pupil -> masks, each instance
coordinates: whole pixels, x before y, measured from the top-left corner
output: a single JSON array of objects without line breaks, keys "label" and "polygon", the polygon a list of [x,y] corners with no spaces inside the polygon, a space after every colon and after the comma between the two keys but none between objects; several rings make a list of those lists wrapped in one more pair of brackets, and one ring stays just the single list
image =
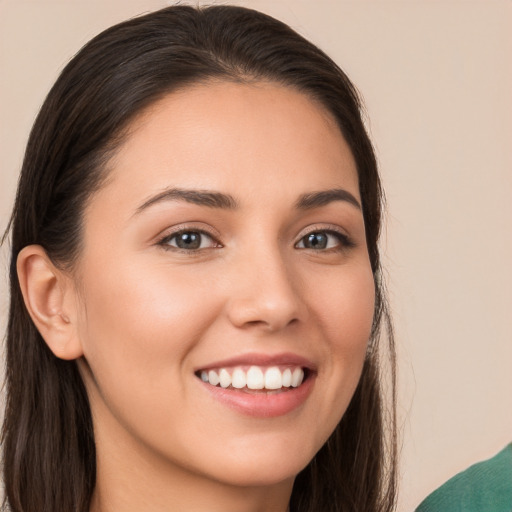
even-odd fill
[{"label": "pupil", "polygon": [[200,247],[200,234],[192,232],[186,232],[188,233],[183,233],[177,238],[176,243],[179,248],[192,249],[196,249]]},{"label": "pupil", "polygon": [[307,236],[307,246],[311,248],[318,249],[322,249],[326,247],[327,245],[327,237],[325,234],[319,233],[313,233]]}]

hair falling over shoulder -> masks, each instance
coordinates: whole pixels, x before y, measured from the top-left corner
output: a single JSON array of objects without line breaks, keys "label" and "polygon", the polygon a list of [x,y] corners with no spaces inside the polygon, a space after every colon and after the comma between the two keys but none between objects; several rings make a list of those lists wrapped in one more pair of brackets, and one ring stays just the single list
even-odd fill
[{"label": "hair falling over shoulder", "polygon": [[16,272],[16,260],[22,248],[32,243],[41,245],[57,267],[70,270],[80,254],[84,204],[103,182],[109,157],[114,153],[134,117],[165,94],[195,83],[217,80],[239,81],[270,80],[297,89],[321,103],[335,118],[356,160],[368,248],[377,294],[372,333],[362,376],[349,408],[325,445],[295,480],[290,505],[290,512],[390,512],[394,509],[396,485],[395,365],[393,335],[382,278],[378,245],[383,207],[383,196],[374,151],[363,124],[361,99],[344,72],[324,53],[280,21],[250,9],[228,6],[197,7],[173,6],[121,23],[94,37],[65,67],[46,99],[35,122],[26,149],[16,200],[8,231],[12,241],[10,272],[10,306],[6,342],[6,409],[2,436],[5,495],[4,510],[14,512],[89,512],[96,474],[95,443],[89,401],[75,361],[58,360],[45,344],[25,308]]}]

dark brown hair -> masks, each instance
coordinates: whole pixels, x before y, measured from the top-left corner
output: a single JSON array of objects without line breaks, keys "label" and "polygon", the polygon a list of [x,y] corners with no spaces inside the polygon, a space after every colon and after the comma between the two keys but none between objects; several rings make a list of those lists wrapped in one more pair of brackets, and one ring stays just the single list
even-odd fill
[{"label": "dark brown hair", "polygon": [[[134,117],[164,95],[194,83],[221,80],[244,82],[262,80],[276,82],[298,90],[320,102],[335,118],[356,160],[369,253],[376,289],[376,302],[372,335],[362,376],[350,406],[328,441],[295,480],[290,506],[291,512],[390,512],[395,504],[396,452],[394,360],[393,338],[382,285],[378,244],[383,198],[374,152],[362,121],[362,107],[357,92],[343,71],[324,53],[281,22],[253,10],[229,6],[198,8],[176,5],[113,26],[90,41],[64,69],[41,108],[29,138],[10,225],[12,252],[10,271],[10,309],[7,336],[7,400],[2,442],[6,507],[13,512],[88,512],[95,481],[95,443],[88,399],[75,362],[57,359],[49,350],[28,315],[17,280],[16,261],[21,249],[30,244],[41,244],[56,265],[71,270],[81,250],[82,213],[88,198],[102,185],[108,162]],[[382,405],[382,377],[378,357],[381,326],[385,328],[389,342],[391,392],[388,407]]]}]

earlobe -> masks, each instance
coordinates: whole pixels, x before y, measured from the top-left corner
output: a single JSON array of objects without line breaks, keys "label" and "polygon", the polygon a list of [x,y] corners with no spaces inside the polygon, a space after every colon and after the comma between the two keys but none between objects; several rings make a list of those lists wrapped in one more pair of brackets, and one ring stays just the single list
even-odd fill
[{"label": "earlobe", "polygon": [[76,321],[77,315],[75,294],[72,279],[54,265],[42,247],[38,245],[30,245],[20,251],[17,261],[17,268],[18,278],[26,307],[35,325],[48,346],[57,357],[68,360],[77,358],[83,355],[81,344],[77,334]]}]

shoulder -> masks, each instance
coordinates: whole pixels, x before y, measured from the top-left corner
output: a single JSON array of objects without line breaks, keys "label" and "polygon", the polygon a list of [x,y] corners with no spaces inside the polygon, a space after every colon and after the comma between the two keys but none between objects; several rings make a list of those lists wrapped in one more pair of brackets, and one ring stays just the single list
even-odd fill
[{"label": "shoulder", "polygon": [[425,499],[415,511],[418,512],[512,512],[512,443],[491,459],[477,463],[449,480]]}]

